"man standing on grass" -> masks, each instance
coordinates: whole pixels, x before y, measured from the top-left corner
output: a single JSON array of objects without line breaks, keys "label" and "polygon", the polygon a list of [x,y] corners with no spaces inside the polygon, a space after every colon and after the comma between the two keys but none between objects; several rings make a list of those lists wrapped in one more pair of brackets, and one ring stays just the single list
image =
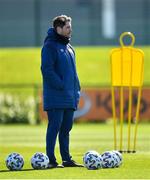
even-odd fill
[{"label": "man standing on grass", "polygon": [[[48,124],[46,138],[46,151],[50,161],[50,168],[59,167],[83,167],[83,165],[76,163],[72,158],[69,151],[69,133],[72,129],[74,112],[77,108],[80,96],[80,85],[76,69],[75,60],[75,55],[74,51],[72,47],[69,43],[71,36],[72,29],[71,24],[71,18],[64,15],[53,18],[53,27],[49,29],[46,37],[44,43],[42,50],[42,57],[41,68],[43,80],[43,91],[44,109],[47,113],[48,119]],[[60,152],[62,159],[62,165],[58,167],[58,162],[56,161],[55,152],[54,154],[57,135],[58,135],[59,141]]]}]

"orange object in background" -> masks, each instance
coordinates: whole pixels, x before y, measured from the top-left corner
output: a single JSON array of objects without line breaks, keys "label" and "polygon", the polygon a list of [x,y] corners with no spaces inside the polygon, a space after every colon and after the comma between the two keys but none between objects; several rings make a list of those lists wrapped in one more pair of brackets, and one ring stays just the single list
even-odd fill
[{"label": "orange object in background", "polygon": [[[82,88],[81,96],[78,110],[75,117],[78,121],[97,121],[102,122],[100,121],[105,121],[110,118],[112,118],[112,109],[111,92],[110,88]],[[140,112],[140,121],[149,121],[150,113],[150,88],[148,87],[144,87],[142,91],[141,101]],[[128,95],[128,91],[125,90],[124,95],[124,112],[125,112],[124,116],[127,120],[128,113],[127,111],[128,109],[128,100],[129,102]],[[135,111],[137,99],[137,90],[133,91],[133,109],[135,115]],[[47,113],[43,112],[42,101],[41,102],[40,103],[40,116],[42,120],[47,119],[46,114]],[[119,113],[119,107],[120,109],[119,102],[119,92],[116,92],[116,108],[117,116]],[[118,91],[118,90],[119,89],[115,90]],[[131,117],[134,118],[134,117],[135,116]]]}]

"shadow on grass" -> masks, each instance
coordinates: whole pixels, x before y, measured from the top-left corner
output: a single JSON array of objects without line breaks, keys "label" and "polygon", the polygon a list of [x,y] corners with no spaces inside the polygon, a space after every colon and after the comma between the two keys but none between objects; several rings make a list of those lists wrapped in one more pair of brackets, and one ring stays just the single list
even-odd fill
[{"label": "shadow on grass", "polygon": [[16,172],[29,171],[35,171],[39,170],[37,171],[46,170],[50,170],[48,169],[24,169],[20,170],[0,170],[0,173],[12,172],[10,173]]}]

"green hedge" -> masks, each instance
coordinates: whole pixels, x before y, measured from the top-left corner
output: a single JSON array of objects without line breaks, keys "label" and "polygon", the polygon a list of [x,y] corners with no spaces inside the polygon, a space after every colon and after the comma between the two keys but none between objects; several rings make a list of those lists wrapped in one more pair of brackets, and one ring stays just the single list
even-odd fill
[{"label": "green hedge", "polygon": [[0,94],[0,123],[6,124],[11,123],[19,123],[30,124],[34,124],[36,123],[35,118],[35,109],[36,103],[33,97],[29,97],[25,99],[18,98],[20,97],[18,96],[13,96],[9,94]]}]

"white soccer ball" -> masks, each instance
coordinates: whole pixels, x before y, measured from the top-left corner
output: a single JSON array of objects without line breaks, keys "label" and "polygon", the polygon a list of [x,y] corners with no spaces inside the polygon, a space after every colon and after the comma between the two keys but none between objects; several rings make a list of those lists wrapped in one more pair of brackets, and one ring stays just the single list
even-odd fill
[{"label": "white soccer ball", "polygon": [[122,155],[119,151],[115,150],[111,151],[116,155],[116,157],[118,164],[115,166],[118,167],[122,165],[122,161],[123,161]]},{"label": "white soccer ball", "polygon": [[48,168],[49,164],[49,159],[47,155],[41,152],[38,152],[34,154],[31,159],[31,166],[35,169],[44,169]]},{"label": "white soccer ball", "polygon": [[117,159],[116,154],[110,151],[107,151],[105,152],[101,155],[102,159],[102,167],[105,168],[112,168],[116,167],[118,163]]},{"label": "white soccer ball", "polygon": [[102,159],[99,153],[93,150],[86,152],[83,158],[83,162],[85,167],[90,170],[94,170],[98,169],[102,167]]},{"label": "white soccer ball", "polygon": [[22,156],[18,153],[12,153],[7,156],[9,157],[7,157],[5,162],[8,169],[11,170],[21,170],[22,169],[24,164],[24,160]]}]

